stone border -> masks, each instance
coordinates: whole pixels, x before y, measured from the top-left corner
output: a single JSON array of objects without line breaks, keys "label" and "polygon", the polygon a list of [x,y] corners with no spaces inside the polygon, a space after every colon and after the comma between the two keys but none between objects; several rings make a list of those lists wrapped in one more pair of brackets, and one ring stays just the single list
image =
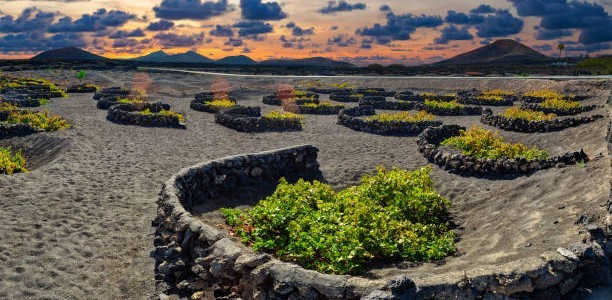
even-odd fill
[{"label": "stone border", "polygon": [[113,87],[105,88],[94,93],[93,98],[95,100],[99,100],[103,98],[124,98],[129,96],[133,91],[121,88],[116,86],[117,87]]},{"label": "stone border", "polygon": [[481,115],[483,108],[479,106],[467,106],[452,108],[442,108],[429,106],[422,103],[417,103],[414,108],[418,110],[423,110],[429,113],[440,116],[466,116]]},{"label": "stone border", "polygon": [[417,102],[400,100],[396,101],[372,101],[371,99],[367,99],[363,98],[365,99],[360,100],[358,106],[371,106],[376,109],[391,110],[398,110],[402,111],[415,110]]},{"label": "stone border", "polygon": [[35,128],[28,124],[8,124],[0,123],[0,139],[6,139],[14,137],[20,137],[25,136],[36,133],[44,132],[44,130]]},{"label": "stone border", "polygon": [[233,107],[224,107],[209,105],[205,104],[208,103],[213,100],[209,100],[195,99],[190,102],[190,108],[197,111],[212,113],[216,113],[223,110],[230,109]]},{"label": "stone border", "polygon": [[571,127],[575,127],[584,124],[590,123],[602,118],[602,115],[585,116],[577,118],[568,118],[562,119],[556,118],[551,121],[530,121],[523,119],[513,118],[509,118],[499,115],[494,115],[490,109],[485,109],[482,113],[480,120],[482,123],[510,131],[531,133],[536,132],[546,132],[559,131]]},{"label": "stone border", "polygon": [[531,173],[541,170],[554,167],[558,165],[571,165],[580,162],[588,162],[589,158],[582,150],[546,159],[537,160],[539,159],[527,160],[522,158],[516,159],[494,159],[476,158],[462,154],[458,150],[455,154],[447,150],[440,149],[439,144],[444,140],[450,137],[458,135],[460,130],[466,130],[465,127],[457,125],[445,125],[441,126],[433,127],[428,128],[420,134],[417,142],[419,151],[431,162],[451,172],[460,174],[492,176],[509,175],[522,175]]},{"label": "stone border", "polygon": [[262,103],[264,104],[277,106],[281,106],[282,104],[282,100],[275,95],[266,95],[268,96],[263,96]]},{"label": "stone border", "polygon": [[4,102],[9,103],[18,107],[38,107],[43,105],[39,99],[31,98],[12,98],[8,97],[8,98],[4,97],[3,99],[2,97],[2,102]]},{"label": "stone border", "polygon": [[428,127],[442,125],[442,122],[438,121],[428,121],[415,123],[409,122],[388,122],[370,121],[359,118],[361,116],[370,116],[375,115],[375,108],[371,106],[358,106],[360,107],[351,108],[342,110],[339,114],[337,124],[342,125],[357,131],[361,131],[369,133],[384,135],[405,136],[417,135]]},{"label": "stone border", "polygon": [[303,114],[326,115],[334,115],[338,114],[341,110],[345,109],[345,106],[341,105],[318,106],[314,107],[303,105],[299,105],[288,105],[282,108],[287,111],[298,114]]},{"label": "stone border", "polygon": [[68,93],[94,93],[98,90],[97,89],[96,87],[92,85],[82,84],[78,84],[67,88],[66,91]]},{"label": "stone border", "polygon": [[344,102],[359,102],[359,101],[364,98],[359,96],[354,96],[358,94],[344,93],[332,93],[334,94],[330,94],[329,98],[331,101]]},{"label": "stone border", "polygon": [[593,110],[597,108],[597,105],[581,106],[577,108],[573,108],[568,110],[563,110],[559,109],[542,107],[537,103],[522,103],[521,106],[522,109],[526,109],[544,112],[544,113],[548,114],[553,113],[560,116],[575,115]]},{"label": "stone border", "polygon": [[11,94],[14,95],[24,96],[29,98],[38,99],[42,99],[61,98],[64,96],[63,91],[57,91],[59,90],[52,91],[49,86],[41,86],[37,85],[35,86],[30,86],[15,88],[3,88],[1,94],[3,95],[10,96]]},{"label": "stone border", "polygon": [[501,101],[489,101],[478,99],[474,97],[459,97],[458,102],[462,104],[467,104],[483,106],[513,106],[515,101],[509,98]]},{"label": "stone border", "polygon": [[[170,105],[161,102],[155,103],[148,103],[144,102],[142,103],[136,103],[128,104],[120,103],[112,105],[108,110],[107,119],[112,122],[120,124],[135,125],[146,127],[169,127],[185,129],[187,127],[176,117],[167,116],[156,114],[162,110],[170,110]],[[149,115],[145,115],[138,113],[148,108],[153,114]]]},{"label": "stone border", "polygon": [[222,125],[240,132],[273,132],[296,131],[302,131],[302,125],[300,120],[274,120],[267,118],[261,116],[261,107],[250,107],[238,106],[220,112],[215,115],[215,123]]},{"label": "stone border", "polygon": [[[520,102],[529,103],[540,103],[545,101],[546,99],[545,97],[541,97],[529,96],[522,95],[518,98]],[[592,97],[591,96],[583,95],[576,95],[572,97],[569,97],[569,101],[583,101],[588,99]]]},{"label": "stone border", "polygon": [[606,240],[600,227],[587,227],[587,242],[571,244],[567,247],[544,253],[538,257],[530,257],[499,265],[486,266],[412,279],[406,276],[399,276],[387,281],[344,275],[328,275],[304,269],[294,264],[279,261],[267,254],[254,253],[250,248],[230,237],[226,231],[205,223],[190,214],[189,210],[239,186],[257,186],[276,183],[282,175],[292,182],[300,178],[310,180],[322,178],[316,158],[318,150],[314,146],[305,145],[254,154],[232,156],[199,164],[182,170],[164,183],[157,205],[157,216],[153,223],[156,228],[154,243],[155,270],[156,286],[160,299],[166,299],[170,293],[187,298],[207,296],[222,299],[368,299],[482,299],[512,297],[539,297],[543,299],[554,299],[567,294],[581,284],[602,284],[609,278],[609,263],[601,246]]}]

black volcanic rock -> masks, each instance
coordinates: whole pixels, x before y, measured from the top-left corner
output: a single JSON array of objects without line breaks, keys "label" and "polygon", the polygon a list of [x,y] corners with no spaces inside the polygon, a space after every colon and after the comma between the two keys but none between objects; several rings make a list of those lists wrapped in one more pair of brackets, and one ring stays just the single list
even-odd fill
[{"label": "black volcanic rock", "polygon": [[447,60],[436,63],[435,65],[476,65],[499,64],[507,64],[511,63],[516,64],[543,62],[550,58],[543,54],[532,49],[525,45],[510,39],[502,39],[487,45],[465,53],[456,56]]},{"label": "black volcanic rock", "polygon": [[108,60],[107,58],[100,56],[94,54],[76,47],[67,47],[65,48],[56,49],[43,52],[31,58],[31,60],[46,60],[63,61],[70,60],[87,61],[98,60],[96,61],[104,60]]}]

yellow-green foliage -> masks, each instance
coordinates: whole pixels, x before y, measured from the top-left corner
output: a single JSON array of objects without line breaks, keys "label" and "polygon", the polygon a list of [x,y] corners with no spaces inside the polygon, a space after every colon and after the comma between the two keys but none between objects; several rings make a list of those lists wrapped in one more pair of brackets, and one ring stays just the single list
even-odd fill
[{"label": "yellow-green foliage", "polygon": [[211,101],[205,102],[205,105],[214,107],[223,108],[228,108],[236,106],[236,102],[232,100],[228,99],[216,99]]},{"label": "yellow-green foliage", "polygon": [[305,103],[301,106],[310,107],[314,107],[312,108],[321,107],[327,107],[338,106],[338,105],[331,102],[326,101],[322,101],[318,103],[313,102]]},{"label": "yellow-green foliage", "polygon": [[424,97],[427,98],[445,97],[449,97],[456,98],[457,96],[457,95],[453,93],[443,94],[438,94],[430,92],[422,92],[424,93],[419,93],[419,95]]},{"label": "yellow-green foliage", "polygon": [[117,100],[117,102],[122,103],[128,104],[137,103],[142,103],[146,101],[144,101],[139,99],[127,98],[121,98]]},{"label": "yellow-green foliage", "polygon": [[304,117],[295,113],[287,112],[271,111],[263,116],[263,118],[266,118],[272,120],[294,120],[299,121],[303,125]]},{"label": "yellow-green foliage", "polygon": [[530,110],[522,109],[518,107],[512,107],[505,110],[501,115],[507,118],[518,119],[522,119],[530,121],[551,121],[558,116],[555,114],[547,114],[543,112]]},{"label": "yellow-green foliage", "polygon": [[428,121],[433,121],[435,116],[425,111],[412,112],[406,111],[402,112],[394,113],[384,113],[373,116],[368,118],[368,121],[389,122],[409,122],[414,123]]},{"label": "yellow-green foliage", "polygon": [[449,228],[447,220],[450,201],[437,193],[430,176],[431,168],[426,167],[411,172],[394,168],[390,170],[379,167],[376,175],[362,177],[361,184],[336,193],[329,185],[317,181],[311,182],[300,180],[294,185],[282,179],[273,194],[245,212],[235,209],[220,209],[233,231],[256,250],[272,253],[285,260],[296,262],[304,267],[326,273],[339,274],[357,274],[373,261],[403,259],[414,261],[425,261],[442,259],[453,252],[455,235]]},{"label": "yellow-green foliage", "polygon": [[492,89],[494,90],[490,90],[482,92],[482,95],[485,96],[503,96],[501,97],[508,96],[512,96],[516,93],[499,89]]},{"label": "yellow-green foliage", "polygon": [[486,102],[497,102],[506,100],[506,98],[504,96],[500,95],[487,95],[481,94],[476,97],[478,100]]},{"label": "yellow-green foliage", "polygon": [[313,94],[309,94],[309,92],[300,90],[292,90],[292,92],[291,92],[294,99],[314,99],[316,96]]},{"label": "yellow-green foliage", "polygon": [[608,55],[606,56],[598,57],[594,58],[590,58],[580,62],[577,65],[578,69],[583,70],[587,70],[593,72],[594,74],[607,75],[612,75],[612,56]]},{"label": "yellow-green foliage", "polygon": [[146,115],[153,115],[155,114],[163,116],[172,117],[177,117],[180,122],[184,122],[185,120],[184,116],[182,114],[169,110],[162,110],[156,113],[153,113],[149,108],[145,108],[147,109],[138,112],[139,114]]},{"label": "yellow-green foliage", "polygon": [[0,173],[9,175],[14,173],[21,172],[27,172],[25,165],[26,161],[21,152],[22,151],[15,152],[14,153],[10,147],[0,147]]},{"label": "yellow-green foliage", "polygon": [[364,96],[364,94],[356,93],[355,94],[351,94],[351,97],[363,98]]},{"label": "yellow-green foliage", "polygon": [[564,98],[564,95],[556,91],[544,89],[542,90],[536,90],[527,92],[523,94],[524,96],[528,97],[532,97],[548,99],[560,98]]},{"label": "yellow-green foliage", "polygon": [[18,108],[17,106],[7,102],[0,102],[0,111],[10,111],[17,110]]},{"label": "yellow-green foliage", "polygon": [[35,112],[28,110],[17,110],[11,113],[10,113],[6,122],[10,124],[29,124],[33,127],[39,129],[49,132],[53,132],[69,128],[70,126],[68,122],[64,119],[59,116],[50,116],[48,111],[46,109],[42,112]]},{"label": "yellow-green foliage", "polygon": [[570,101],[559,98],[550,98],[552,99],[547,99],[539,105],[542,107],[547,108],[548,108],[564,110],[574,109],[580,107],[580,103],[576,101]]},{"label": "yellow-green foliage", "polygon": [[466,155],[478,158],[489,158],[493,159],[502,158],[507,158],[544,159],[548,157],[548,152],[535,148],[531,148],[519,143],[508,143],[503,141],[502,137],[500,137],[498,131],[493,132],[484,129],[476,125],[474,125],[466,131],[462,130],[459,136],[450,137],[441,143],[443,145],[456,147]]},{"label": "yellow-green foliage", "polygon": [[426,106],[434,108],[443,109],[455,109],[462,108],[465,106],[456,100],[448,101],[449,102],[444,101],[440,101],[425,99],[424,103],[425,103]]}]

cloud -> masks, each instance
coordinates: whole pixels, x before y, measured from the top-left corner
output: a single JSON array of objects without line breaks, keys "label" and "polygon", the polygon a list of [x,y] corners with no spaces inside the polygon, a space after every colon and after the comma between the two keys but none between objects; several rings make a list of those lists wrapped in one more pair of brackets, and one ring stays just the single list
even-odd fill
[{"label": "cloud", "polygon": [[233,38],[231,37],[223,44],[227,46],[238,47],[242,46],[244,43],[242,39],[240,38]]},{"label": "cloud", "polygon": [[430,16],[424,15],[416,16],[411,14],[399,15],[389,12],[386,16],[386,24],[383,25],[376,23],[371,27],[360,28],[355,33],[362,36],[369,36],[375,38],[378,44],[387,44],[393,40],[410,40],[410,35],[415,32],[418,27],[436,27],[443,24],[442,18],[438,16]]},{"label": "cloud", "polygon": [[82,35],[75,33],[61,33],[48,36],[41,32],[37,31],[14,34],[10,34],[0,37],[0,51],[5,52],[29,52],[42,51],[65,47],[84,47],[88,44],[82,36]]},{"label": "cloud", "polygon": [[290,22],[288,22],[285,26],[285,27],[290,29],[295,27],[297,25],[292,21]]},{"label": "cloud", "polygon": [[486,14],[493,13],[497,11],[496,9],[489,5],[483,4],[481,4],[481,5],[471,10],[470,11],[471,14]]},{"label": "cloud", "polygon": [[172,33],[159,33],[153,37],[163,46],[166,47],[189,47],[198,45],[202,43],[204,38],[204,33],[197,34],[193,35],[184,35]]},{"label": "cloud", "polygon": [[356,10],[362,10],[366,9],[366,4],[364,3],[358,3],[352,4],[348,3],[342,0],[338,2],[334,1],[329,1],[327,6],[322,8],[318,10],[319,13],[326,14],[333,14],[339,12],[346,12]]},{"label": "cloud", "polygon": [[469,40],[473,39],[473,35],[469,33],[467,27],[459,28],[453,25],[448,26],[442,29],[440,37],[434,39],[434,44],[448,44],[449,41],[458,40]]},{"label": "cloud", "polygon": [[379,7],[379,11],[384,12],[389,12],[391,11],[391,7],[389,6],[390,5],[384,4]]},{"label": "cloud", "polygon": [[161,20],[157,22],[152,22],[148,25],[147,30],[152,31],[163,31],[167,30],[171,28],[175,25],[174,22],[169,21],[165,20]]},{"label": "cloud", "polygon": [[327,43],[327,45],[333,46],[334,45],[340,47],[347,47],[353,45],[357,43],[356,39],[345,34],[339,34],[328,38]]},{"label": "cloud", "polygon": [[513,16],[509,11],[505,10],[498,10],[494,15],[486,16],[483,23],[477,25],[476,27],[478,30],[477,36],[485,38],[500,37],[504,37],[510,35],[519,33],[522,29],[524,24],[524,21],[520,19]]},{"label": "cloud", "polygon": [[0,17],[0,32],[7,33],[14,33],[23,32],[46,29],[53,21],[55,14],[41,11],[36,8],[25,8],[22,12],[20,16],[15,19],[12,15],[5,15]]},{"label": "cloud", "polygon": [[[530,16],[541,17],[540,23],[539,27],[543,30],[548,30],[549,32],[542,33],[543,37],[551,33],[568,33],[560,30],[581,30],[579,38],[580,43],[587,45],[603,43],[612,41],[612,19],[603,6],[597,3],[593,3],[581,1],[553,0],[549,1],[537,0],[509,0],[516,8],[520,16]],[[593,46],[596,48],[602,46]]]},{"label": "cloud", "polygon": [[155,13],[156,17],[172,20],[188,19],[197,20],[206,20],[233,10],[233,7],[229,5],[227,0],[218,0],[217,2],[196,0],[163,0],[159,5],[154,7],[153,10]]},{"label": "cloud", "polygon": [[249,36],[252,38],[258,35],[273,32],[273,26],[269,23],[265,23],[261,21],[245,21],[243,20],[233,25],[234,28],[239,28],[238,35],[242,37]]},{"label": "cloud", "polygon": [[120,39],[134,37],[145,37],[145,33],[140,28],[130,31],[125,31],[121,30],[117,31],[116,32],[109,35],[109,38],[114,39]]},{"label": "cloud", "polygon": [[286,48],[304,49],[305,47],[304,42],[309,42],[310,40],[309,38],[299,37],[288,38],[284,35],[281,35],[279,40],[281,41],[283,47]]},{"label": "cloud", "polygon": [[544,44],[542,45],[535,45],[532,47],[536,50],[541,51],[549,51],[553,49],[553,47],[549,44]]},{"label": "cloud", "polygon": [[454,24],[479,24],[483,22],[484,22],[484,17],[480,15],[471,13],[469,16],[463,13],[457,13],[456,11],[450,10],[447,13],[447,15],[444,20],[449,23]]},{"label": "cloud", "polygon": [[551,40],[574,35],[572,34],[574,33],[570,30],[565,30],[561,29],[555,30],[541,29],[537,31],[536,38],[538,40]]},{"label": "cloud", "polygon": [[592,53],[593,52],[597,52],[605,50],[608,50],[612,48],[611,43],[596,43],[598,44],[582,45],[574,45],[566,46],[565,50],[567,51],[584,52]]},{"label": "cloud", "polygon": [[215,27],[208,33],[212,36],[225,37],[233,37],[234,33],[232,27],[228,25],[215,25]]},{"label": "cloud", "polygon": [[277,2],[270,2],[262,3],[262,0],[240,0],[240,6],[242,13],[243,18],[251,20],[278,20],[286,18],[287,14],[285,13]]},{"label": "cloud", "polygon": [[304,29],[296,25],[292,29],[292,35],[294,36],[298,36],[313,35],[314,33],[314,28],[312,28]]},{"label": "cloud", "polygon": [[135,19],[136,15],[124,11],[116,10],[107,11],[106,9],[102,8],[91,14],[83,14],[80,18],[73,21],[71,17],[63,17],[49,27],[48,32],[89,32],[102,31],[109,27],[118,27],[123,25],[129,21]]}]

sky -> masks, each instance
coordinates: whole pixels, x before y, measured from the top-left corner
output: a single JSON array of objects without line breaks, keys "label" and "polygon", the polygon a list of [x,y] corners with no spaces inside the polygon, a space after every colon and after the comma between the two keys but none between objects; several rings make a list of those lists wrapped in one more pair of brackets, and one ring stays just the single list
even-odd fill
[{"label": "sky", "polygon": [[124,1],[84,0],[0,0],[0,58],[26,58],[42,51],[69,46],[76,46],[106,57],[119,58],[135,57],[160,50],[173,54],[192,50],[213,59],[236,55],[246,55],[256,60],[321,56],[362,65],[373,64],[390,64],[417,65],[443,60],[503,38],[514,39],[550,56],[558,56],[557,44],[565,44],[564,56],[612,54],[612,0],[585,1],[551,0],[495,0],[485,1],[463,0],[355,0],[339,1],[293,0],[270,1],[264,0],[128,0]]}]

